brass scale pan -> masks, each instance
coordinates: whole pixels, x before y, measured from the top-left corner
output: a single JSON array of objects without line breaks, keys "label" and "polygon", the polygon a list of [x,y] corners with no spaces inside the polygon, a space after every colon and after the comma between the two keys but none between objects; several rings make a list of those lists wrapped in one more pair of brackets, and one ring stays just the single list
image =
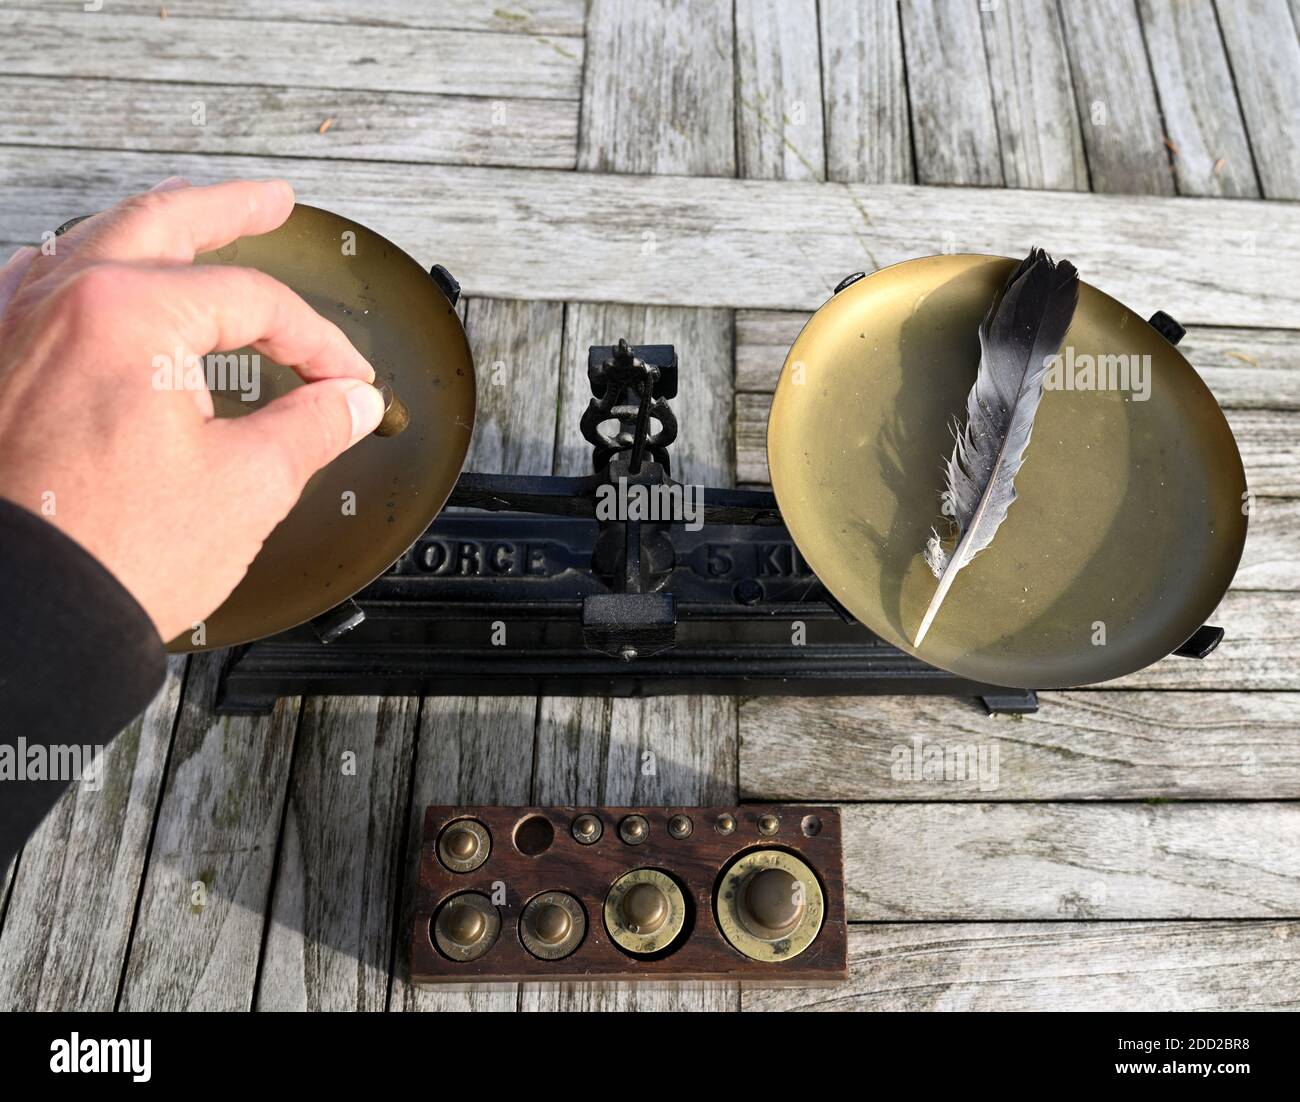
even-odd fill
[{"label": "brass scale pan", "polygon": [[[1212,394],[1185,358],[1141,317],[1085,282],[1065,344],[1076,358],[1122,355],[1146,371],[1146,401],[1130,373],[1128,389],[1049,390],[1041,403],[1013,505],[992,544],[962,571],[919,649],[910,643],[936,585],[920,554],[932,526],[945,533],[938,500],[955,416],[963,413],[979,360],[978,324],[1016,262],[988,255],[924,257],[882,269],[837,293],[812,316],[790,349],[774,398],[767,432],[771,479],[786,525],[801,554],[833,596],[874,634],[931,664],[981,682],[1027,689],[1079,685],[1120,677],[1157,661],[1185,642],[1214,610],[1231,582],[1246,538],[1245,476],[1234,438]],[[411,427],[397,437],[366,439],[317,475],[263,548],[243,582],[208,622],[207,646],[225,646],[285,630],[326,611],[380,575],[416,541],[450,495],[468,449],[475,408],[474,369],[460,319],[424,270],[396,246],[354,222],[301,205],[283,227],[201,259],[257,267],[284,281],[342,329],[410,408]],[[264,361],[262,403],[298,383],[296,374]],[[217,396],[218,415],[240,414],[251,404]],[[338,506],[344,489],[356,492],[357,516],[344,516]],[[356,234],[356,256],[343,256],[338,242],[345,229]],[[195,649],[182,637],[170,650]]]}]

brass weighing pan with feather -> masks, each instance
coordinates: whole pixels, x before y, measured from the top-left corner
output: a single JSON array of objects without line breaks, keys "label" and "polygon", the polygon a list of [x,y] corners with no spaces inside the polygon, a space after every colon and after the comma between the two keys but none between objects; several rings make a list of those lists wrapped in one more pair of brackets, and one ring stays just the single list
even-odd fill
[{"label": "brass weighing pan with feather", "polygon": [[[266,272],[293,289],[325,317],[336,323],[376,370],[376,384],[396,395],[409,419],[401,433],[362,440],[311,478],[291,513],[271,534],[237,589],[205,623],[205,636],[198,640],[188,633],[170,642],[168,650],[180,652],[239,644],[290,629],[331,609],[386,571],[424,532],[452,491],[468,450],[475,416],[475,379],[471,355],[461,321],[443,288],[409,255],[367,227],[321,209],[299,204],[285,223],[271,233],[240,239],[196,262],[247,266]],[[247,402],[237,389],[212,392],[217,416],[243,416],[302,383],[291,369],[262,358],[257,398]]]},{"label": "brass weighing pan with feather", "polygon": [[1227,590],[1241,556],[1247,525],[1246,482],[1236,442],[1212,393],[1181,353],[1151,323],[1083,281],[1061,353],[1061,371],[1042,396],[1010,506],[995,538],[958,575],[919,646],[914,642],[937,585],[922,555],[932,531],[945,532],[939,495],[954,442],[954,419],[963,414],[981,358],[980,325],[1017,262],[981,254],[928,257],[894,265],[845,286],[808,321],[789,352],[774,397],[766,438],[772,485],[789,533],[818,577],[846,610],[887,642],[935,666],[978,682],[1029,689],[1091,684],[1133,673],[1178,649],[1206,621]]}]

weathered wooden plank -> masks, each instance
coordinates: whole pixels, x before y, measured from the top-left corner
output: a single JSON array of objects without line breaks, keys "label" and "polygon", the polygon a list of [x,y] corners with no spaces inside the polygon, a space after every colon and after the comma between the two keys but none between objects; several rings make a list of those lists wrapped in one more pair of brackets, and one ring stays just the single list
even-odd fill
[{"label": "weathered wooden plank", "polygon": [[907,0],[902,6],[902,27],[906,61],[906,87],[910,105],[918,181],[924,184],[964,184],[1000,186],[1004,181],[997,125],[978,5],[967,3],[944,3],[940,0]]},{"label": "weathered wooden plank", "polygon": [[24,847],[0,943],[0,1007],[11,1010],[112,1010],[115,1004],[145,864],[164,769],[180,699],[186,659],[171,658],[164,684],[144,713],[106,746],[94,788],[85,783],[72,785]]},{"label": "weathered wooden plank", "polygon": [[1167,136],[1170,142],[1177,190],[1186,195],[1256,197],[1260,194],[1248,142],[1212,0],[1183,0],[1177,4],[1164,0],[1139,0],[1143,30]]},{"label": "weathered wooden plank", "polygon": [[915,180],[901,30],[897,5],[893,2],[865,4],[852,0],[819,0],[826,144],[827,178],[842,182],[909,183]]},{"label": "weathered wooden plank", "polygon": [[1279,410],[1300,410],[1300,334],[1289,330],[1191,327],[1179,348],[1210,387],[1219,403],[1226,408],[1263,408]]},{"label": "weathered wooden plank", "polygon": [[[0,73],[7,75],[110,78],[228,84],[235,72],[251,83],[283,84],[287,72],[299,87],[457,94],[504,98],[577,99],[582,69],[582,39],[446,30],[414,32],[408,29],[350,23],[346,32],[307,33],[302,23],[259,20],[254,24],[197,18],[169,19],[113,13],[111,4],[98,13],[45,11],[38,19],[6,10],[0,13]],[[173,94],[175,110],[184,116],[196,109],[178,88]]]},{"label": "weathered wooden plank", "polygon": [[403,876],[400,857],[408,821],[407,804],[419,698],[344,698],[305,699],[297,736],[256,998],[257,1010],[385,1010],[387,1003],[399,891]]},{"label": "weathered wooden plank", "polygon": [[1300,497],[1300,467],[1297,463],[1297,431],[1300,427],[1300,412],[1293,410],[1246,409],[1225,411],[1246,469],[1248,487],[1256,497]]},{"label": "weathered wooden plank", "polygon": [[222,655],[218,651],[191,659],[119,1003],[122,1009],[177,1010],[248,1010],[252,1004],[300,699],[282,698],[271,717],[216,717],[208,711]]},{"label": "weathered wooden plank", "polygon": [[1095,0],[1086,4],[1061,4],[1060,9],[1065,29],[1073,83],[1093,191],[1163,195],[1175,193],[1159,107],[1134,0]]},{"label": "weathered wooden plank", "polygon": [[[575,166],[578,106],[577,100],[511,99],[249,85],[208,85],[69,78],[0,77],[0,142],[17,145],[70,146],[115,149],[361,159],[570,169]],[[196,125],[192,104],[201,101],[205,104],[204,125]]]},{"label": "weathered wooden plank", "polygon": [[[1209,327],[1191,326],[1179,348],[1210,387],[1221,407],[1285,410],[1300,410],[1300,337],[1292,330]],[[809,314],[793,311],[741,311],[736,314],[736,386],[739,391],[773,392],[788,352]]]},{"label": "weathered wooden plank", "polygon": [[784,361],[800,331],[811,315],[803,312],[738,310],[735,317],[736,339],[735,361],[736,387],[739,392],[761,392],[772,393],[775,389]]},{"label": "weathered wooden plank", "polygon": [[1268,802],[1149,804],[890,803],[845,806],[843,817],[847,912],[851,921],[1005,921],[1078,919],[1275,918],[1300,916],[1300,804]]},{"label": "weathered wooden plank", "polygon": [[872,924],[849,928],[849,982],[834,988],[746,989],[742,999],[745,1011],[820,1010],[845,1011],[1086,1011],[1103,1012],[1295,1010],[1300,1002],[1300,923],[1270,921],[1235,922]]},{"label": "weathered wooden plank", "polygon": [[[584,0],[511,0],[504,6],[500,0],[459,0],[455,3],[412,3],[408,0],[370,0],[361,8],[338,4],[335,0],[261,0],[254,6],[243,0],[173,0],[169,5],[153,0],[111,0],[103,6],[113,12],[172,20],[192,17],[246,21],[272,20],[313,24],[371,25],[417,29],[449,29],[544,35],[582,36],[584,29]],[[20,10],[49,12],[51,0],[9,0],[6,6]],[[59,8],[79,12],[84,10],[86,0],[63,0]],[[226,33],[250,33],[234,27]]]},{"label": "weathered wooden plank", "polygon": [[741,0],[736,5],[736,133],[739,175],[748,178],[825,180],[826,156],[822,104],[822,81],[816,0]]},{"label": "weathered wooden plank", "polygon": [[[724,804],[736,799],[736,701],[726,697],[658,697],[644,700],[545,698],[541,701],[535,768],[535,799],[542,804]],[[564,368],[559,401],[561,431],[556,450],[556,473],[581,474],[591,470],[591,449],[570,429],[591,398],[585,370],[588,345],[613,343],[624,336],[632,343],[673,343],[680,363],[678,398],[673,403],[679,419],[679,438],[671,448],[674,478],[688,482],[730,486],[734,480],[730,441],[732,332],[729,312],[573,304],[566,315]],[[704,990],[654,986],[644,988],[567,985],[558,988],[524,985],[521,1005],[526,1009],[736,1009],[738,996],[730,985]]]},{"label": "weathered wooden plank", "polygon": [[[1248,486],[1256,497],[1300,497],[1300,473],[1296,461],[1296,442],[1300,427],[1300,410],[1228,409],[1226,413],[1245,466]],[[772,395],[746,391],[736,396],[737,475],[740,481],[748,483],[764,483],[769,481],[766,452],[767,419]]]},{"label": "weathered wooden plank", "polygon": [[1226,637],[1212,656],[1202,661],[1170,657],[1129,676],[1106,683],[1109,688],[1129,688],[1221,690],[1300,690],[1300,594],[1293,592],[1255,591],[1231,589],[1208,621],[1225,629]]},{"label": "weathered wooden plank", "polygon": [[1069,80],[1069,65],[1059,14],[1054,0],[1006,0],[981,13],[990,84],[997,124],[1003,176],[1007,187],[1088,190],[1089,182],[1078,113]]},{"label": "weathered wooden plank", "polygon": [[389,1006],[391,1010],[422,1011],[459,1010],[515,1010],[519,999],[516,985],[463,985],[460,989],[420,988],[410,984],[410,939],[414,920],[413,903],[425,807],[432,803],[521,805],[529,803],[537,703],[534,697],[424,698],[405,852],[406,871],[404,901]]},{"label": "weathered wooden plank", "polygon": [[731,0],[662,0],[654,5],[627,0],[592,0],[587,21],[588,63],[585,70],[578,165],[581,170],[604,173],[649,173],[722,176],[735,175],[734,25]]},{"label": "weathered wooden plank", "polygon": [[1297,38],[1296,21],[1284,0],[1240,0],[1216,5],[1216,9],[1264,196],[1275,199],[1300,199],[1300,63],[1300,42]]},{"label": "weathered wooden plank", "polygon": [[1039,713],[1025,716],[989,716],[975,699],[914,696],[815,698],[752,698],[741,703],[740,783],[742,798],[764,800],[940,800],[1289,799],[1300,789],[1300,694],[1256,692],[1125,692],[1104,690],[1042,693]]},{"label": "weathered wooden plank", "polygon": [[[518,474],[550,474],[554,447],[562,349],[563,307],[559,303],[472,299],[466,305],[466,326],[476,371],[477,405],[472,446],[465,465],[466,470]],[[563,426],[564,433],[578,436],[577,415]]]},{"label": "weathered wooden plank", "polygon": [[[1300,284],[1277,277],[1300,251],[1300,206],[1245,200],[1130,198],[1069,193],[796,182],[618,176],[533,170],[429,166],[414,174],[407,166],[373,163],[24,148],[18,156],[0,156],[0,182],[7,199],[0,211],[0,241],[34,240],[75,213],[93,210],[178,171],[199,182],[237,175],[292,177],[303,200],[340,211],[371,226],[414,254],[447,264],[473,296],[812,310],[845,274],[941,250],[947,225],[959,250],[1022,256],[1028,243],[1045,242],[1075,261],[1091,281],[1144,315],[1167,308],[1185,324],[1253,325],[1300,329]],[[430,214],[429,195],[439,196],[435,215]]]},{"label": "weathered wooden plank", "polygon": [[1246,546],[1233,583],[1234,589],[1284,591],[1300,587],[1297,566],[1300,562],[1300,500],[1289,498],[1258,498],[1250,518]]}]

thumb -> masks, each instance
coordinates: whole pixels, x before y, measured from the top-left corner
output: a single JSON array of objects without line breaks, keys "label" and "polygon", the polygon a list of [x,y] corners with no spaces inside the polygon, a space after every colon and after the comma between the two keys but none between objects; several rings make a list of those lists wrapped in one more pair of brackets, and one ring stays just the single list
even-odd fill
[{"label": "thumb", "polygon": [[291,475],[296,493],[314,473],[376,428],[384,414],[384,401],[377,388],[354,378],[331,378],[301,385],[247,416],[211,421],[208,426],[224,434],[221,447],[260,462],[275,461]]}]

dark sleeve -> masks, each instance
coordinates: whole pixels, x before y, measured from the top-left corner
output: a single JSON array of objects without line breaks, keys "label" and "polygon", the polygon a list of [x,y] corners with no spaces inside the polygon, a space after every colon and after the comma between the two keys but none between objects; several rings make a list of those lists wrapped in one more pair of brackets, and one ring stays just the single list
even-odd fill
[{"label": "dark sleeve", "polygon": [[0,499],[0,880],[10,860],[73,779],[30,779],[36,772],[48,776],[50,762],[60,762],[62,773],[71,759],[66,752],[48,755],[49,747],[103,747],[149,703],[165,677],[167,656],[151,620],[132,596],[101,563],[53,525],[9,501]]}]

